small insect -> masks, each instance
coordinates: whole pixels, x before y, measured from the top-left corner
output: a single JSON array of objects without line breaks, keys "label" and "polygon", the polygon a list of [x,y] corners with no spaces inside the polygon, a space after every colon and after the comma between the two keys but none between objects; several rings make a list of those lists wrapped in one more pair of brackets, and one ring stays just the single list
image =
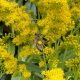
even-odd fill
[{"label": "small insect", "polygon": [[37,48],[38,50],[43,51],[43,50],[47,43],[47,41],[44,37],[43,39],[43,35],[39,33],[36,33],[35,36],[34,42],[33,46]]},{"label": "small insect", "polygon": [[33,46],[37,48],[38,50],[42,51],[44,46],[43,43],[42,39],[41,38],[42,35],[40,33],[36,33],[35,36],[34,42]]}]

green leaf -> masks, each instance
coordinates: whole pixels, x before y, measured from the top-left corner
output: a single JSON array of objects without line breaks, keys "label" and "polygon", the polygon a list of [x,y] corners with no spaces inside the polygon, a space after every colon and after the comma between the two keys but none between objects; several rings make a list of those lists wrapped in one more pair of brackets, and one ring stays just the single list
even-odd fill
[{"label": "green leaf", "polygon": [[16,76],[18,77],[12,77],[11,80],[21,80],[21,76]]},{"label": "green leaf", "polygon": [[16,2],[20,5],[24,4],[23,3],[23,0],[16,0]]},{"label": "green leaf", "polygon": [[26,6],[27,9],[25,9],[29,11],[27,12],[30,12],[32,16],[32,18],[36,19],[37,13],[36,9],[36,5],[34,4],[29,3],[31,2],[26,2],[25,6]]},{"label": "green leaf", "polygon": [[31,8],[31,3],[29,2],[28,1],[25,5],[28,10],[32,9]]},{"label": "green leaf", "polygon": [[6,80],[6,75],[2,75],[2,77],[0,77],[0,80]]},{"label": "green leaf", "polygon": [[75,49],[71,48],[70,48],[66,50],[61,53],[61,55],[59,55],[61,61],[65,61],[69,59],[74,57],[75,55]]},{"label": "green leaf", "polygon": [[33,13],[33,14],[36,18],[37,14],[36,12],[38,12],[36,10],[36,6],[33,4],[32,3],[31,9]]},{"label": "green leaf", "polygon": [[15,46],[12,42],[10,38],[7,43],[8,51],[8,52],[13,54],[14,56],[15,52]]},{"label": "green leaf", "polygon": [[27,64],[27,68],[32,72],[36,72],[40,73],[41,71],[41,69],[36,65],[32,63],[28,63],[30,64]]},{"label": "green leaf", "polygon": [[25,80],[25,79],[21,74],[21,73],[14,72],[16,73],[12,75],[11,80]]},{"label": "green leaf", "polygon": [[61,67],[64,69],[65,69],[65,61],[74,57],[75,57],[75,49],[71,48],[70,48],[66,50],[63,50],[62,52],[60,56],[59,54],[59,58],[61,63],[58,65]]}]

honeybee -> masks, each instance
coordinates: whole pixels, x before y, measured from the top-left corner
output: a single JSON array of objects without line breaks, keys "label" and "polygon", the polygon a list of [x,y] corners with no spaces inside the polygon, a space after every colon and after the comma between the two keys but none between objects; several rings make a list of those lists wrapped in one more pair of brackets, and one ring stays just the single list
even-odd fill
[{"label": "honeybee", "polygon": [[38,33],[36,33],[35,36],[34,42],[33,46],[37,48],[39,51],[43,51],[44,47],[45,47],[45,43],[47,43],[46,39],[44,39],[42,34]]}]

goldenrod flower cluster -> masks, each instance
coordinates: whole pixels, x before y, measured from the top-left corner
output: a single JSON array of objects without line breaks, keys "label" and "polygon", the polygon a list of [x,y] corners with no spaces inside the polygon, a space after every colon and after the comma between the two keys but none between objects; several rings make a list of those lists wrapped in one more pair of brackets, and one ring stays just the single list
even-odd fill
[{"label": "goldenrod flower cluster", "polygon": [[40,69],[41,68],[45,67],[45,65],[46,65],[44,61],[40,61],[39,64]]},{"label": "goldenrod flower cluster", "polygon": [[18,70],[21,72],[24,77],[28,79],[31,75],[31,73],[26,69],[26,65],[24,64],[19,64],[18,66]]},{"label": "goldenrod flower cluster", "polygon": [[37,3],[40,10],[39,9],[40,13],[41,11],[42,17],[39,21],[38,19],[37,25],[38,24],[42,31],[41,31],[44,36],[45,34],[45,37],[49,40],[54,41],[59,38],[60,38],[60,36],[64,35],[66,32],[73,29],[74,21],[72,21],[71,16],[71,15],[67,1],[68,0],[56,0],[58,1],[54,0],[45,0],[47,1],[43,0],[39,0]]},{"label": "goldenrod flower cluster", "polygon": [[79,43],[80,39],[80,36],[69,35],[68,38],[67,36],[65,40],[62,44],[61,42],[60,48],[61,46],[60,50],[61,48],[66,50],[73,49],[74,49],[74,53],[76,56],[80,56],[80,41]]},{"label": "goldenrod flower cluster", "polygon": [[[16,58],[14,58],[14,56],[10,53],[7,51],[7,45],[2,42],[4,42],[1,38],[0,41],[1,42],[0,45],[0,63],[2,66],[1,70],[3,70],[3,74],[14,74],[18,69],[18,73],[19,71],[23,76],[24,78],[28,79],[30,77],[31,73],[26,69],[26,65],[24,64],[18,64],[18,62]],[[0,65],[0,67],[1,67],[1,66]]]},{"label": "goldenrod flower cluster", "polygon": [[[49,59],[50,60],[54,58],[55,52],[54,48],[49,47],[45,47],[43,50],[44,56],[45,54],[46,59]],[[50,61],[49,60],[49,62],[50,62]]]},{"label": "goldenrod flower cluster", "polygon": [[28,56],[33,55],[40,55],[40,51],[36,48],[33,48],[29,46],[24,46],[21,50],[19,54],[19,58],[22,59],[27,59]]},{"label": "goldenrod flower cluster", "polygon": [[71,12],[72,16],[72,18],[76,21],[80,16],[80,1],[78,0],[72,0],[74,1],[68,0]]},{"label": "goldenrod flower cluster", "polygon": [[13,57],[14,56],[7,52],[7,51],[4,47],[0,45],[0,59],[2,62],[4,66],[5,72],[6,74],[10,74],[14,73],[17,67],[17,59]]},{"label": "goldenrod flower cluster", "polygon": [[49,58],[48,62],[50,69],[58,67],[59,62],[59,58],[58,60],[57,58],[52,56],[52,58]]},{"label": "goldenrod flower cluster", "polygon": [[43,54],[49,55],[54,53],[54,48],[45,47],[43,51],[45,53]]},{"label": "goldenrod flower cluster", "polygon": [[75,57],[77,58],[70,59],[65,62],[65,65],[69,68],[75,70],[75,69],[79,69],[80,62],[80,58],[79,57]]},{"label": "goldenrod flower cluster", "polygon": [[[19,7],[18,4],[14,2],[10,2],[5,0],[0,0],[0,21],[6,22],[5,23],[6,26],[10,26],[12,31],[14,35],[12,36],[14,36],[13,40],[13,44],[14,43],[17,45],[19,45],[26,42],[26,39],[25,39],[28,35],[28,34],[32,33],[32,35],[34,35],[34,31],[33,34],[30,30],[30,26],[31,22],[30,15],[26,13],[26,10],[25,12],[24,7]],[[14,29],[15,32],[13,32]],[[16,31],[16,35],[15,33]]]},{"label": "goldenrod flower cluster", "polygon": [[[17,60],[15,58],[11,60],[4,61],[4,67],[6,71],[6,74],[11,74],[15,72],[17,67]],[[9,57],[11,57],[10,55]]]},{"label": "goldenrod flower cluster", "polygon": [[62,46],[64,45],[70,47],[71,46],[76,48],[78,45],[79,41],[77,36],[70,35],[67,37],[66,38],[63,45],[63,43],[60,45]]},{"label": "goldenrod flower cluster", "polygon": [[42,74],[44,75],[44,79],[42,80],[65,80],[64,77],[64,73],[62,69],[60,68],[54,68],[56,69],[52,69],[47,71],[43,71]]}]

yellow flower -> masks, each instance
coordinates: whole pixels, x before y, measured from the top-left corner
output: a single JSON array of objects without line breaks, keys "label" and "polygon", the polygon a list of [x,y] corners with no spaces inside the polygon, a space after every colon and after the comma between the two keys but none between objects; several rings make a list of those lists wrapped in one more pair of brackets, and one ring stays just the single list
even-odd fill
[{"label": "yellow flower", "polygon": [[23,8],[24,7],[19,7],[17,3],[8,1],[6,0],[0,0],[0,21],[5,22],[6,27],[7,26],[10,26],[12,30],[13,29],[16,33],[17,32],[19,33],[14,37],[13,42],[14,43],[17,45],[19,45],[26,42],[25,38],[30,34],[34,34],[32,33],[30,33],[30,26],[31,22],[30,15],[27,13],[26,12]]},{"label": "yellow flower", "polygon": [[16,59],[14,59],[10,60],[4,61],[4,66],[6,73],[7,74],[11,74],[15,72],[17,68],[17,63]]},{"label": "yellow flower", "polygon": [[18,36],[14,37],[13,41],[11,42],[16,43],[17,47],[18,46],[21,44],[26,42],[26,37],[21,35],[16,35]]},{"label": "yellow flower", "polygon": [[14,59],[13,54],[12,56],[9,52],[8,53],[6,49],[8,48],[5,46],[0,46],[0,58],[5,61],[12,59]]},{"label": "yellow flower", "polygon": [[65,45],[66,47],[70,47],[71,46],[75,48],[76,50],[79,46],[79,37],[78,36],[70,35],[67,37],[66,38],[63,44],[61,44],[61,46]]},{"label": "yellow flower", "polygon": [[29,56],[34,54],[38,54],[39,56],[40,53],[38,49],[37,48],[33,48],[29,46],[24,46],[21,50],[19,54],[19,58],[21,59],[25,59]]},{"label": "yellow flower", "polygon": [[18,67],[20,72],[24,72],[22,71],[26,70],[26,68],[25,64],[19,64]]},{"label": "yellow flower", "polygon": [[76,58],[69,59],[66,61],[65,62],[66,67],[70,68],[71,69],[75,69],[79,68],[80,62],[80,58],[78,57],[74,57]]},{"label": "yellow flower", "polygon": [[65,35],[68,31],[73,29],[74,28],[74,24],[71,18],[71,13],[68,6],[67,0],[40,0],[37,2],[39,9],[39,10],[42,16],[42,19],[38,20],[37,24],[38,24],[41,30],[41,32],[44,36],[45,34],[46,39],[49,39],[52,43],[54,40],[54,42],[63,35]]},{"label": "yellow flower", "polygon": [[39,64],[39,66],[40,68],[45,67],[45,62],[44,61],[40,61]]},{"label": "yellow flower", "polygon": [[24,77],[25,78],[29,78],[31,76],[31,72],[30,72],[27,70],[26,70],[22,72],[22,74]]},{"label": "yellow flower", "polygon": [[43,51],[45,53],[43,54],[49,55],[53,53],[54,53],[54,48],[45,47]]},{"label": "yellow flower", "polygon": [[64,73],[62,69],[60,68],[56,68],[51,70],[45,71],[43,71],[42,74],[44,75],[44,79],[42,80],[65,80],[64,77]]},{"label": "yellow flower", "polygon": [[29,78],[31,76],[31,72],[26,69],[26,65],[24,64],[19,64],[18,67],[19,65],[18,69],[22,74],[25,78]]},{"label": "yellow flower", "polygon": [[[3,67],[5,71],[6,74],[13,74],[17,68],[17,60],[18,59],[14,58],[14,56],[7,51],[7,49],[6,45],[2,42],[0,45],[0,60],[4,61],[2,62],[4,66]],[[0,39],[0,41],[1,41],[1,40]]]},{"label": "yellow flower", "polygon": [[59,60],[54,57],[52,59],[51,57],[48,61],[49,66],[50,64],[50,69],[55,68],[58,66],[59,62]]}]

